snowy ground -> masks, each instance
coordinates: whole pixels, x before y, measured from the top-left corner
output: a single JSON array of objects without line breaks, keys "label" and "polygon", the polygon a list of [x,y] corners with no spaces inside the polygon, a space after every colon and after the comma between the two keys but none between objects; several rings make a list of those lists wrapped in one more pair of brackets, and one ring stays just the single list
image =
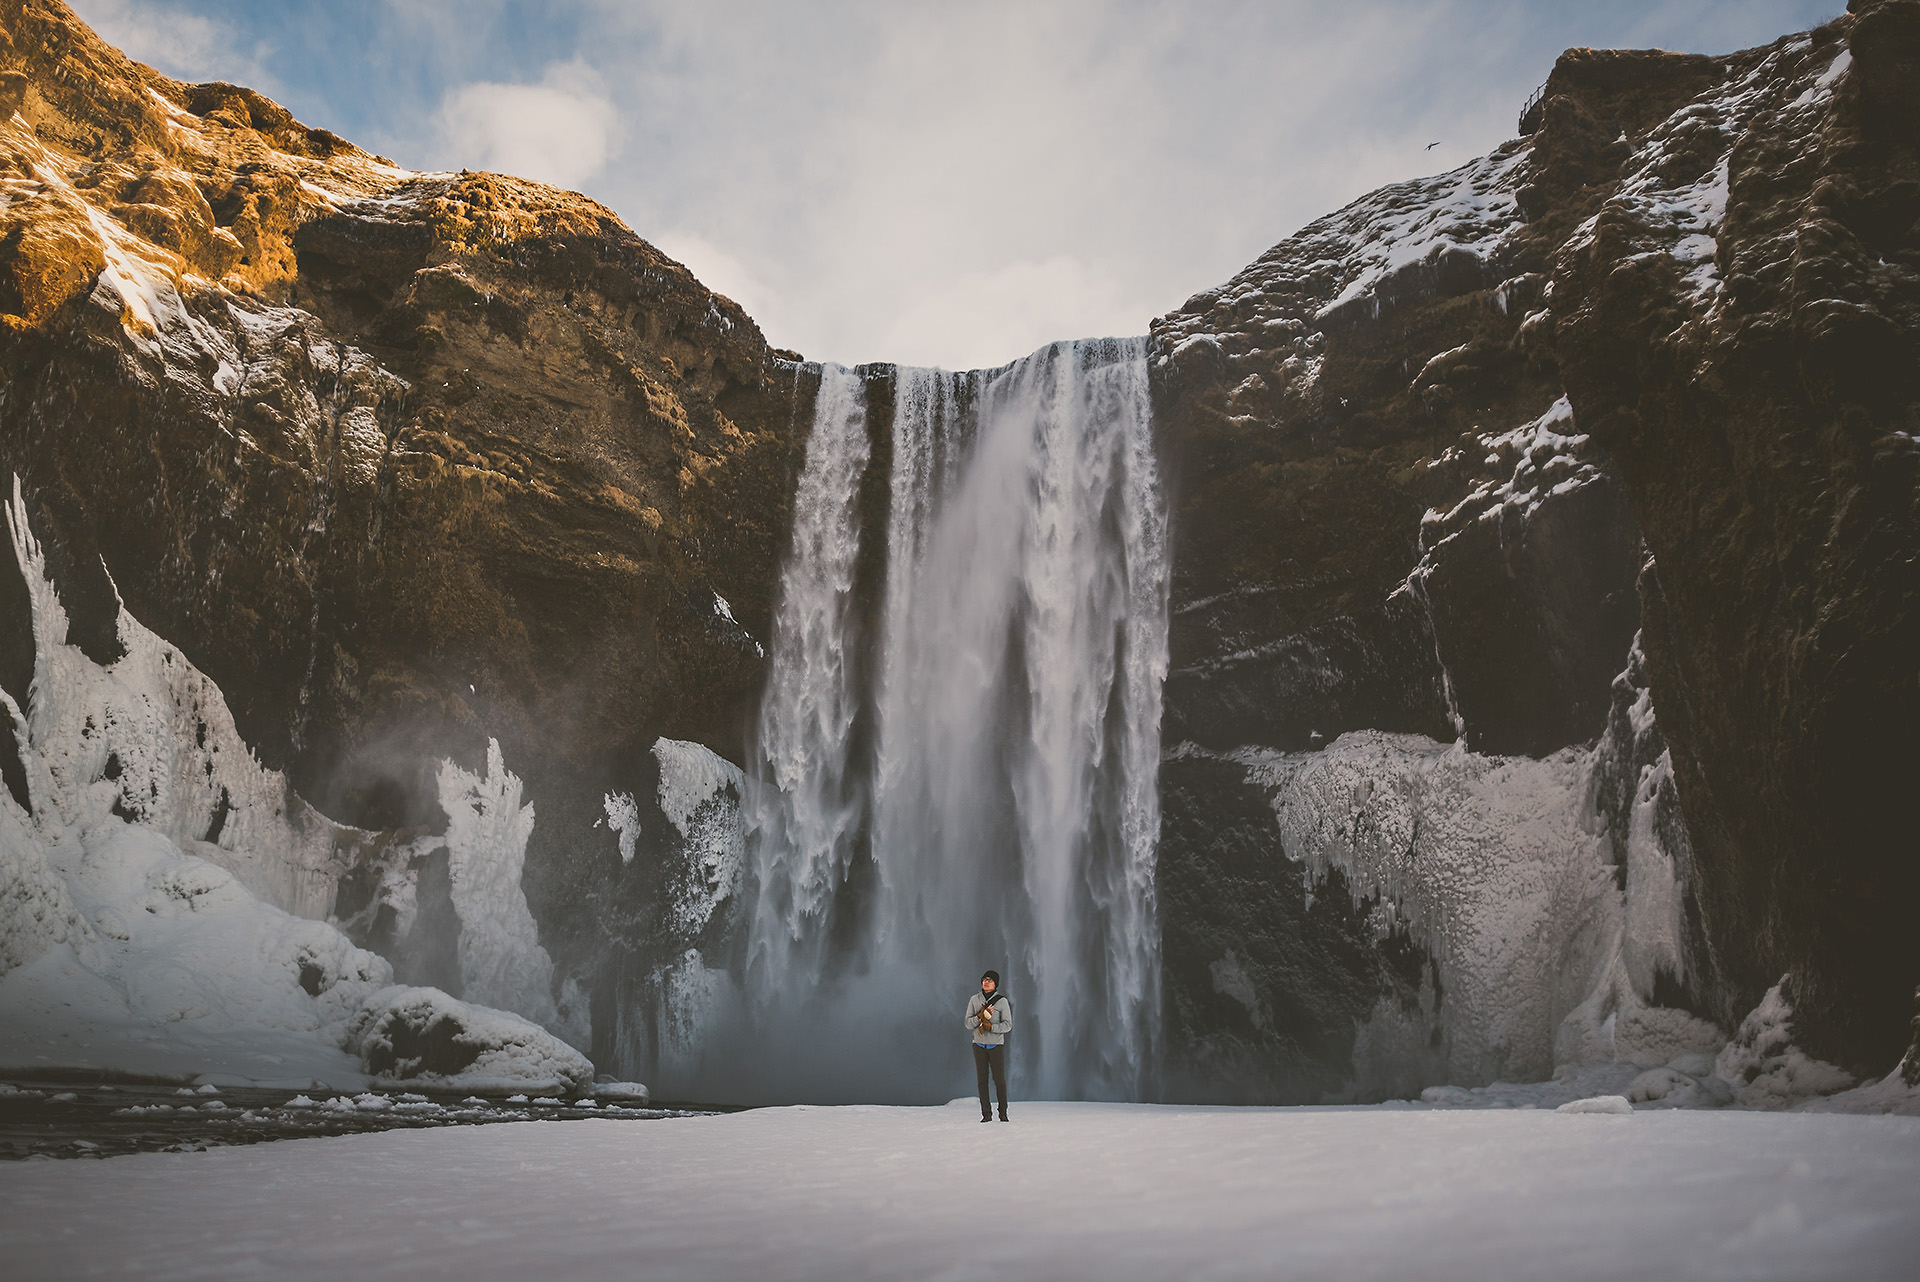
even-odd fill
[{"label": "snowy ground", "polygon": [[1395,1278],[1910,1278],[1920,1251],[1920,1118],[1679,1111],[1609,1115],[1402,1108],[1256,1109],[1017,1103],[1012,1124],[979,1125],[968,1100],[943,1108],[785,1108],[633,1126],[599,1121],[384,1133],[82,1163],[23,1163],[0,1168],[0,1248],[9,1278],[523,1278]]}]

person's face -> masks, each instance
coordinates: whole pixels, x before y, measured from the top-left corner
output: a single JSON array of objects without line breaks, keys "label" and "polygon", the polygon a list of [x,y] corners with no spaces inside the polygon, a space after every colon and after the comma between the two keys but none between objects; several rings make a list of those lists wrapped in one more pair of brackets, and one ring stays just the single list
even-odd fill
[{"label": "person's face", "polygon": [[992,993],[996,987],[995,981],[990,978],[984,978],[981,982],[981,988],[984,993]]}]

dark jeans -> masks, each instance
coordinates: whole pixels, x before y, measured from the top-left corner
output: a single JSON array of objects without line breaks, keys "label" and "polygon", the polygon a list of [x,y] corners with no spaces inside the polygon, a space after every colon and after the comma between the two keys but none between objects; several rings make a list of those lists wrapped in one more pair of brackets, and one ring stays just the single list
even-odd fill
[{"label": "dark jeans", "polygon": [[978,1092],[983,1118],[990,1116],[988,1079],[990,1069],[993,1082],[998,1092],[1000,1116],[1004,1119],[1007,1113],[1007,1089],[1004,1044],[985,1048],[975,1043],[972,1048],[976,1067]]}]

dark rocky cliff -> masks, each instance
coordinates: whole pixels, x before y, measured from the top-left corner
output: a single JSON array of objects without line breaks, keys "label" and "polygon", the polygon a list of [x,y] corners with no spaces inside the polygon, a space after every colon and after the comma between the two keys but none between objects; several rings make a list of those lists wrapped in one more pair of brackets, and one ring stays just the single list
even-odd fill
[{"label": "dark rocky cliff", "polygon": [[1877,3],[1818,31],[1727,58],[1571,50],[1555,68],[1523,138],[1455,173],[1384,189],[1286,240],[1232,281],[1156,323],[1156,411],[1179,477],[1162,880],[1172,1043],[1195,1051],[1169,1080],[1203,1094],[1223,1058],[1267,1077],[1259,1092],[1291,1098],[1369,1090],[1355,1033],[1383,999],[1427,1026],[1436,1062],[1402,1051],[1403,1077],[1444,1074],[1447,994],[1421,996],[1423,951],[1386,886],[1315,885],[1247,772],[1250,754],[1303,754],[1359,728],[1411,733],[1508,758],[1589,752],[1583,824],[1605,834],[1627,899],[1634,792],[1658,774],[1664,851],[1678,881],[1679,946],[1636,996],[1731,1027],[1785,973],[1806,1047],[1861,1072],[1884,1072],[1901,1054],[1920,947],[1911,923],[1920,871],[1902,831],[1900,780],[1914,775],[1920,614],[1920,452],[1915,438],[1920,245],[1913,167],[1920,4]]}]

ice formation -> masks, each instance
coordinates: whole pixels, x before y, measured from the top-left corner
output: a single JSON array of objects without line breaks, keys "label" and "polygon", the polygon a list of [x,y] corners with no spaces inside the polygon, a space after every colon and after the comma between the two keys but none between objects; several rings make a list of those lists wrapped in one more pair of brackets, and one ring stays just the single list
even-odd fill
[{"label": "ice formation", "polygon": [[552,995],[553,963],[538,941],[538,931],[521,886],[527,844],[535,819],[532,804],[522,805],[522,782],[506,768],[498,740],[489,741],[484,773],[470,773],[451,761],[442,762],[438,777],[440,802],[449,819],[446,835],[453,904],[460,921],[458,949],[463,995],[477,1002],[516,1011],[552,1027],[560,1018]]},{"label": "ice formation", "polygon": [[1733,1086],[1740,1104],[1752,1108],[1779,1108],[1810,1097],[1832,1095],[1854,1085],[1853,1077],[1836,1066],[1811,1058],[1792,1043],[1791,1027],[1792,1005],[1784,990],[1788,981],[1783,977],[1765,996],[1759,1005],[1746,1017],[1732,1040],[1719,1052],[1714,1067],[1715,1076]]},{"label": "ice formation", "polygon": [[603,800],[608,828],[615,833],[623,866],[632,863],[641,829],[636,799],[630,793],[607,793]]},{"label": "ice formation", "polygon": [[1451,1081],[1547,1076],[1554,1068],[1554,1037],[1560,1021],[1581,1003],[1598,978],[1618,915],[1604,836],[1583,828],[1584,763],[1574,751],[1539,760],[1482,756],[1416,736],[1364,731],[1342,736],[1320,753],[1242,752],[1250,781],[1270,793],[1286,857],[1306,863],[1317,882],[1338,867],[1358,896],[1378,897],[1373,910],[1381,938],[1401,927],[1433,955],[1443,990]]},{"label": "ice formation", "polygon": [[[1316,886],[1337,868],[1381,938],[1402,930],[1431,955],[1434,983],[1423,990],[1418,1013],[1386,1001],[1356,1033],[1355,1066],[1357,1088],[1394,1080],[1394,1065],[1418,1064],[1455,1085],[1428,1088],[1428,1102],[1501,1106],[1566,1102],[1559,1097],[1582,1083],[1637,1103],[1676,1107],[1789,1108],[1851,1087],[1846,1073],[1806,1056],[1791,1043],[1791,1006],[1777,986],[1733,1036],[1689,1012],[1660,1005],[1654,996],[1661,976],[1685,978],[1681,893],[1685,832],[1674,820],[1671,759],[1659,739],[1636,643],[1628,668],[1614,684],[1619,715],[1596,743],[1538,759],[1481,755],[1412,735],[1356,731],[1311,754],[1246,749],[1232,756],[1272,803],[1282,851],[1307,867]],[[1604,794],[1623,771],[1630,781],[1624,806],[1616,808]],[[1912,1103],[1893,1091],[1886,1108]]]},{"label": "ice formation", "polygon": [[[173,1076],[212,1073],[242,1080],[360,1086],[381,1079],[573,1088],[591,1081],[586,1058],[527,1021],[428,990],[394,987],[391,966],[324,922],[338,877],[375,836],[334,825],[302,803],[279,774],[262,768],[241,741],[219,690],[178,652],[121,609],[116,620],[120,656],[102,665],[69,641],[68,625],[17,482],[6,515],[31,614],[35,666],[25,706],[3,692],[30,805],[0,789],[0,1027],[7,1029],[7,1066],[28,1071],[80,1068]],[[435,1027],[458,1053],[429,1062],[401,1051],[433,1038]]]}]

